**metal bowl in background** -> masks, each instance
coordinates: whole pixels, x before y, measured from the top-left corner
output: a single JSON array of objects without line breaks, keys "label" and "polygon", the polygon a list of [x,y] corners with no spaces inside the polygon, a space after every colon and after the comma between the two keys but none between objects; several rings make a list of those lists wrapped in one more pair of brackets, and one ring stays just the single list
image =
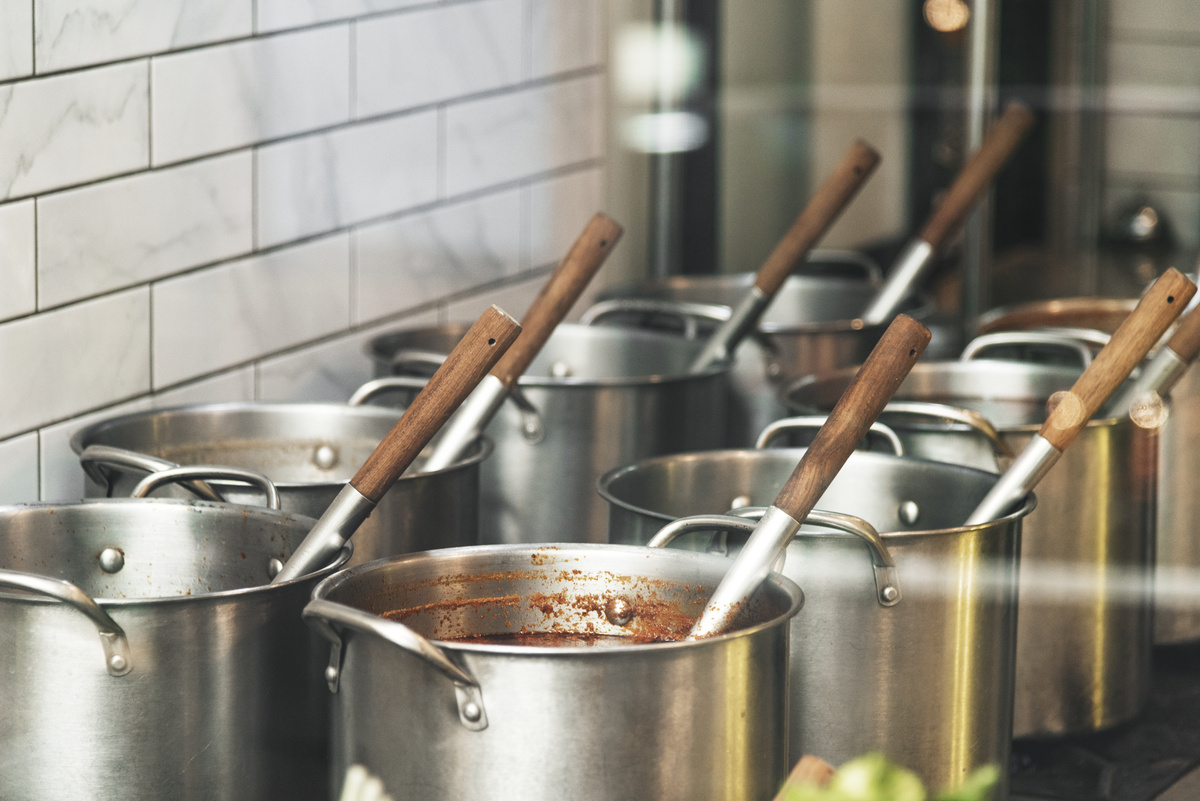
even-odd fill
[{"label": "metal bowl in background", "polygon": [[[608,801],[649,798],[665,801],[735,801],[770,798],[789,770],[785,752],[787,623],[802,606],[802,594],[792,582],[776,575],[757,593],[737,630],[708,640],[617,644],[555,648],[445,641],[465,635],[566,629],[621,636],[644,614],[681,619],[686,631],[726,570],[728,561],[709,555],[596,544],[543,546],[486,546],[408,555],[339,572],[318,586],[304,615],[333,642],[328,673],[334,693],[333,774],[340,775],[353,763],[363,764],[390,788],[420,788],[419,797],[433,801],[473,798],[501,801],[557,801],[566,798]],[[635,615],[624,627],[605,612],[619,600]],[[379,615],[398,612],[403,623]]]},{"label": "metal bowl in background", "polygon": [[[687,372],[702,343],[661,333],[605,327],[560,324],[519,382],[516,402],[506,403],[487,427],[486,434],[495,444],[495,454],[482,465],[480,539],[487,543],[590,541],[607,541],[607,509],[594,490],[597,478],[611,468],[643,458],[671,452],[718,447],[722,441],[728,364],[694,375]],[[448,353],[466,329],[457,325],[395,332],[373,340],[368,348],[379,376],[410,375]]]},{"label": "metal bowl in background", "polygon": [[[270,477],[280,493],[282,509],[318,519],[400,417],[399,409],[333,404],[272,403],[226,403],[188,406],[129,414],[98,422],[76,433],[71,442],[76,454],[89,454],[83,461],[87,475],[86,492],[90,497],[127,496],[149,466],[138,454],[181,465],[218,464],[254,470]],[[406,552],[475,544],[479,533],[479,467],[491,450],[490,441],[480,440],[468,455],[444,470],[421,473],[421,457],[388,491],[355,535],[354,564]],[[237,484],[209,482],[227,502],[258,505],[262,495]],[[195,497],[180,487],[174,497]],[[113,447],[134,453],[113,453]]]}]

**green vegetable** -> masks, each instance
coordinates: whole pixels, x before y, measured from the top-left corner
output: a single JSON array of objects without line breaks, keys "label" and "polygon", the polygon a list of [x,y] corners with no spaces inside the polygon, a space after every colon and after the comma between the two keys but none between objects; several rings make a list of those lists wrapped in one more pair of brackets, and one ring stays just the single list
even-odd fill
[{"label": "green vegetable", "polygon": [[[823,787],[812,784],[786,785],[782,801],[927,801],[928,797],[921,781],[914,773],[892,763],[883,754],[873,753],[853,760],[841,766],[829,784]],[[987,766],[972,773],[960,787],[940,793],[931,801],[988,801],[1000,775],[997,766]]]}]

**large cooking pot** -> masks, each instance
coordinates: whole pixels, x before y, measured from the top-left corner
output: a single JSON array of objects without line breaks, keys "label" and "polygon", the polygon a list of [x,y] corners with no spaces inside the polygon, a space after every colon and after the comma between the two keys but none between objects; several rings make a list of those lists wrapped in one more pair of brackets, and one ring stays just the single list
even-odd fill
[{"label": "large cooking pot", "polygon": [[[1034,507],[1032,495],[1018,512],[983,526],[958,525],[996,481],[996,476],[965,468],[877,453],[855,452],[818,503],[818,507],[861,517],[881,532],[856,530],[857,537],[805,526],[787,549],[782,573],[805,587],[806,609],[791,621],[788,761],[810,752],[836,764],[876,749],[918,773],[929,787],[958,786],[970,771],[987,764],[1007,765],[1010,747],[1016,616],[1016,562],[1022,517]],[[728,545],[708,534],[731,506],[769,505],[803,453],[802,449],[728,450],[663,456],[610,472],[601,480],[600,491],[610,505],[612,540],[647,543],[664,524],[687,515],[702,515],[672,546],[701,549]]]},{"label": "large cooking pot", "polygon": [[[1168,588],[1189,587],[1200,564],[1200,539],[1194,535],[1194,522],[1200,515],[1200,496],[1196,493],[1195,484],[1200,475],[1200,372],[1188,371],[1170,393],[1167,418],[1160,429],[1156,540],[1156,565],[1155,642],[1161,644],[1186,642],[1200,639],[1200,606],[1195,605],[1191,592],[1172,594]],[[980,328],[985,332],[1047,328],[1081,328],[1113,333],[1136,304],[1136,300],[1083,297],[1038,302],[994,310],[981,319]]]},{"label": "large cooking pot", "polygon": [[0,663],[5,697],[0,709],[0,785],[4,798],[46,801],[111,800],[319,799],[328,783],[328,694],[321,681],[325,653],[299,616],[315,584],[348,559],[348,549],[330,566],[295,581],[267,584],[315,521],[289,513],[200,501],[107,499],[71,504],[0,507],[0,626],[5,633]]},{"label": "large cooking pot", "polygon": [[[197,405],[135,413],[102,421],[79,431],[70,441],[87,473],[86,491],[89,496],[126,496],[147,471],[181,465],[222,464],[263,472],[276,483],[284,510],[319,518],[401,416],[398,410],[380,407],[331,404],[269,403],[225,403]],[[490,442],[482,438],[465,457],[444,470],[422,473],[420,460],[391,487],[355,535],[355,564],[394,554],[476,543],[478,538],[479,466],[491,451]],[[210,481],[225,501],[253,505],[259,497],[242,485]],[[179,489],[180,497],[189,497],[187,490]]]},{"label": "large cooking pot", "polygon": [[[1128,416],[1108,417],[1101,410],[1038,486],[1039,507],[1025,522],[1022,547],[1014,727],[1015,736],[1063,735],[1107,728],[1135,717],[1144,707],[1149,695],[1153,623],[1154,508],[1156,432],[1137,427]],[[918,363],[893,397],[900,401],[932,401],[978,412],[992,422],[1010,451],[1019,453],[1045,419],[1047,402],[1055,392],[1069,390],[1084,368],[981,358],[966,361]],[[969,453],[978,458],[978,432],[960,420],[911,410],[899,415],[886,409],[880,418],[899,435],[908,455],[960,461]],[[798,410],[828,409],[853,376],[846,370],[829,376],[804,380],[789,391],[787,398]],[[998,469],[993,457],[977,466]]]},{"label": "large cooking pot", "polygon": [[[666,801],[769,801],[787,772],[785,753],[787,623],[801,607],[802,595],[794,583],[775,575],[756,595],[735,632],[701,641],[635,642],[667,632],[683,637],[729,565],[725,559],[701,554],[586,544],[545,546],[486,546],[408,555],[343,571],[318,585],[304,615],[334,643],[327,672],[334,695],[333,769],[336,776],[356,762],[381,778],[388,789],[430,801],[485,799],[492,801],[639,801],[650,798]],[[586,639],[612,634],[622,638],[588,645],[557,647],[505,644],[513,632],[573,633]],[[494,635],[500,642],[446,641],[474,635]]]},{"label": "large cooking pot", "polygon": [[[752,445],[755,435],[770,422],[786,414],[778,398],[779,390],[805,375],[863,362],[888,326],[884,323],[869,325],[857,319],[882,285],[879,267],[864,255],[848,251],[814,251],[805,264],[786,280],[760,322],[754,335],[741,344],[731,377],[726,436],[722,444],[728,448]],[[707,336],[718,322],[725,321],[756,280],[753,273],[715,275],[674,276],[658,282],[624,286],[607,290],[583,316],[583,323],[613,323],[681,329],[687,337]],[[937,341],[930,348],[939,353]]]},{"label": "large cooking pot", "polygon": [[[518,383],[515,402],[505,404],[485,430],[495,444],[495,453],[481,467],[481,541],[486,542],[558,542],[570,539],[598,542],[607,541],[607,511],[595,492],[595,480],[608,469],[645,457],[678,451],[718,447],[721,443],[728,365],[719,365],[693,376],[686,371],[703,343],[654,332],[560,324]],[[449,351],[464,331],[459,326],[393,332],[373,340],[368,347],[380,376],[417,372]]]}]

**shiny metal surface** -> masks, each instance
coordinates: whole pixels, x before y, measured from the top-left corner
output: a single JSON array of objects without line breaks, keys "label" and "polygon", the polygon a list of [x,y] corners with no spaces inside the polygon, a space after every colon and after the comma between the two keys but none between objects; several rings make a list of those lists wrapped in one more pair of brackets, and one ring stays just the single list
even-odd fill
[{"label": "shiny metal surface", "polygon": [[[835,764],[876,749],[916,771],[928,787],[957,785],[970,770],[990,763],[1007,764],[1010,747],[1016,625],[1016,557],[1019,546],[1021,513],[985,526],[966,528],[957,526],[996,480],[996,476],[960,467],[876,453],[855,452],[817,505],[819,509],[860,516],[878,530],[894,562],[904,598],[889,608],[877,601],[872,561],[862,540],[805,525],[787,550],[783,574],[804,587],[806,608],[791,622],[789,761],[812,752]],[[733,498],[746,496],[752,505],[769,505],[803,453],[800,449],[727,450],[659,457],[606,474],[600,490],[610,504],[613,542],[647,542],[662,525],[680,516],[726,512]],[[681,537],[676,546],[704,551],[711,538],[698,534]],[[915,503],[916,518],[902,510]]]},{"label": "shiny metal surface", "polygon": [[888,281],[860,315],[867,324],[887,324],[892,320],[903,306],[907,298],[913,291],[921,274],[933,258],[935,252],[931,244],[919,238],[913,238],[895,260]]},{"label": "shiny metal surface", "polygon": [[[541,417],[542,438],[531,438],[524,433],[525,415],[512,404],[505,404],[485,431],[495,443],[495,453],[481,468],[480,541],[492,543],[585,541],[604,542],[607,538],[607,509],[595,492],[595,479],[613,467],[653,455],[720,446],[728,367],[718,366],[699,376],[686,373],[701,343],[652,332],[563,324],[557,328],[517,385]],[[397,332],[377,338],[369,347],[378,371],[394,370],[391,353],[421,344],[448,352],[466,329],[448,326]]]},{"label": "shiny metal surface", "polygon": [[[886,324],[866,325],[858,318],[880,286],[878,267],[858,253],[817,251],[801,271],[787,279],[759,323],[758,331],[740,345],[731,376],[728,425],[723,444],[728,447],[749,447],[764,426],[787,413],[776,397],[779,389],[804,376],[863,362],[886,328]],[[614,288],[601,295],[601,300],[654,299],[688,303],[718,304],[730,308],[740,302],[754,282],[753,273],[733,275],[677,276],[656,283]],[[637,313],[608,317],[608,321],[651,325],[656,317]],[[712,327],[701,325],[699,335],[702,339]]]},{"label": "shiny metal surface", "polygon": [[[1108,728],[1135,717],[1147,701],[1151,666],[1156,467],[1159,432],[1140,428],[1126,417],[1093,419],[1037,487],[1038,508],[1024,523],[1014,725],[1016,736],[1054,736]],[[1054,392],[1070,389],[1082,368],[983,360],[917,364],[895,395],[896,399],[935,401],[980,411],[993,421],[1012,450],[1019,452],[1034,435],[1045,416],[1045,403]],[[900,435],[907,454],[962,464],[969,457],[977,467],[998,469],[986,450],[963,448],[966,426],[930,426],[883,415],[882,419]],[[797,385],[789,396],[798,408],[811,408],[849,383],[853,373],[847,372]]]},{"label": "shiny metal surface", "polygon": [[[79,431],[71,440],[77,454],[94,444],[123,448],[181,465],[222,464],[258,471],[271,478],[279,491],[283,510],[319,519],[401,414],[395,409],[328,404],[229,403],[188,406],[131,414],[102,421]],[[356,535],[354,564],[399,553],[478,542],[479,468],[492,446],[482,439],[468,456],[444,471],[422,472],[422,458],[386,493]],[[89,497],[125,496],[145,474],[126,463],[100,462],[90,472],[85,486]],[[212,481],[212,485],[231,503],[261,505],[261,493],[235,484]],[[186,489],[174,488],[159,493],[183,499],[195,498]],[[106,480],[97,484],[92,474],[98,474]]]},{"label": "shiny metal surface", "polygon": [[[1200,494],[1196,490],[1196,481],[1200,474],[1200,376],[1194,369],[1185,374],[1170,394],[1159,436],[1159,471],[1156,530],[1156,577],[1155,642],[1161,644],[1200,641],[1200,609],[1183,593],[1172,594],[1168,588],[1187,586],[1194,581],[1195,571],[1200,570],[1200,539],[1195,536],[1195,522],[1200,516]],[[982,330],[1001,330],[1038,327],[1069,327],[1093,329],[1110,333],[1116,329],[1136,304],[1136,299],[1080,297],[1026,304],[994,310],[981,320]]]},{"label": "shiny metal surface", "polygon": [[[547,547],[491,546],[415,554],[341,572],[319,585],[313,598],[371,614],[408,609],[403,624],[374,617],[378,626],[408,635],[385,638],[346,619],[329,621],[337,640],[340,686],[334,698],[333,772],[339,776],[352,762],[362,763],[390,788],[408,788],[427,801],[487,798],[491,801],[559,801],[566,798],[594,801],[736,801],[771,798],[788,769],[785,751],[787,622],[800,608],[803,599],[797,586],[777,575],[754,599],[748,621],[734,633],[702,641],[559,648],[450,642],[443,638],[480,633],[565,629],[619,635],[628,629],[610,621],[595,599],[617,594],[638,606],[661,604],[693,618],[728,566],[726,559],[702,554],[600,545],[559,545]],[[416,651],[422,643],[441,652],[476,684],[488,726],[469,728],[461,717],[475,711],[455,699],[460,685]]]},{"label": "shiny metal surface", "polygon": [[[5,798],[53,801],[110,800],[320,799],[328,780],[328,694],[320,678],[327,652],[299,618],[314,584],[338,565],[286,585],[267,586],[270,559],[286,557],[314,521],[297,515],[205,502],[106,499],[73,504],[0,507],[0,568],[69,581],[93,599],[125,631],[129,647],[127,675],[109,675],[95,625],[72,606],[40,596],[0,589],[0,630],[5,631],[0,657],[5,689],[0,734],[0,787]],[[122,552],[124,564],[115,574],[104,569],[99,555],[110,548]]]}]

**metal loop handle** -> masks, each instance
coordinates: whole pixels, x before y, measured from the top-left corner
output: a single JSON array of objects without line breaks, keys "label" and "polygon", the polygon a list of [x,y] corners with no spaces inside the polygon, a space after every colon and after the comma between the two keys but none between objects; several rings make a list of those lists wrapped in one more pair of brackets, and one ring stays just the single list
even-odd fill
[{"label": "metal loop handle", "polygon": [[684,338],[695,339],[699,333],[699,320],[720,323],[728,320],[732,314],[730,306],[719,304],[665,299],[645,298],[616,298],[596,303],[582,315],[580,322],[585,325],[596,325],[605,317],[628,313],[647,314],[655,314],[679,318],[684,327]]},{"label": "metal loop handle", "polygon": [[158,488],[169,483],[182,483],[197,479],[221,480],[243,482],[260,488],[265,494],[265,507],[276,511],[280,510],[280,499],[276,487],[268,477],[258,472],[228,466],[198,465],[177,467],[150,474],[142,479],[134,488],[131,497],[138,498],[145,497]]},{"label": "metal loop handle", "polygon": [[338,626],[377,637],[422,660],[453,683],[458,703],[460,721],[468,730],[479,731],[487,728],[488,723],[479,683],[466,669],[454,663],[446,654],[427,639],[403,624],[338,603],[317,597],[308,603],[302,613],[303,619],[332,644],[331,661],[324,674],[331,692],[337,693],[340,680],[341,662],[344,645]]},{"label": "metal loop handle", "polygon": [[411,348],[407,349],[400,349],[392,353],[389,361],[393,368],[413,367],[422,366],[429,367],[435,370],[445,362],[448,354],[422,349]]},{"label": "metal loop handle", "polygon": [[541,413],[528,397],[517,382],[509,388],[507,399],[515,405],[520,412],[521,420],[521,433],[526,442],[532,445],[540,443],[545,438],[545,427]]},{"label": "metal loop handle", "polygon": [[[755,443],[755,449],[765,449],[771,442],[782,434],[790,431],[818,429],[824,425],[827,419],[826,415],[805,415],[779,419],[767,425],[759,435]],[[880,435],[889,442],[896,456],[905,456],[904,449],[900,439],[893,429],[882,423],[876,422],[870,426],[870,432]]]},{"label": "metal loop handle", "polygon": [[913,401],[892,401],[884,407],[882,415],[897,414],[918,417],[940,419],[967,425],[988,439],[997,455],[1005,457],[1014,457],[1015,453],[992,423],[983,415],[976,411],[944,404]]},{"label": "metal loop handle", "polygon": [[[830,528],[858,537],[864,541],[871,556],[878,604],[885,607],[893,606],[900,601],[901,596],[895,563],[877,530],[866,521],[853,516],[813,509],[802,523]],[[664,526],[648,542],[649,547],[665,547],[680,536],[689,532],[719,530],[750,533],[757,525],[757,521],[766,511],[767,507],[740,507],[725,515],[700,515],[680,518]],[[822,536],[802,529],[796,536]]]},{"label": "metal loop handle", "polygon": [[106,672],[113,677],[125,676],[133,669],[128,641],[124,631],[93,598],[76,585],[67,581],[39,575],[0,569],[0,586],[23,590],[52,598],[73,608],[88,617],[96,628],[99,635],[104,655]]},{"label": "metal loop handle", "polygon": [[[177,463],[134,451],[112,446],[94,444],[86,447],[79,457],[81,465],[87,475],[96,483],[107,487],[110,495],[112,490],[112,481],[102,468],[106,465],[150,473],[154,473],[179,467]],[[188,489],[203,499],[219,502],[224,502],[223,496],[204,481],[197,480],[188,483]]]},{"label": "metal loop handle", "polygon": [[870,284],[881,285],[884,281],[882,270],[876,261],[857,251],[836,249],[813,249],[809,254],[807,258],[793,269],[793,274],[804,274],[808,268],[819,267],[824,271],[830,271],[831,266],[836,268],[849,267],[861,269]]},{"label": "metal loop handle", "polygon": [[411,390],[421,391],[428,382],[427,378],[408,376],[391,376],[371,380],[363,384],[352,394],[347,402],[351,406],[360,406],[376,396],[388,391]]},{"label": "metal loop handle", "polygon": [[960,357],[960,361],[970,361],[987,349],[1005,346],[1039,345],[1060,347],[1079,356],[1082,368],[1086,369],[1091,363],[1093,357],[1092,352],[1087,343],[1076,337],[1051,331],[1018,331],[1014,332],[999,332],[981,335],[967,344]]}]

